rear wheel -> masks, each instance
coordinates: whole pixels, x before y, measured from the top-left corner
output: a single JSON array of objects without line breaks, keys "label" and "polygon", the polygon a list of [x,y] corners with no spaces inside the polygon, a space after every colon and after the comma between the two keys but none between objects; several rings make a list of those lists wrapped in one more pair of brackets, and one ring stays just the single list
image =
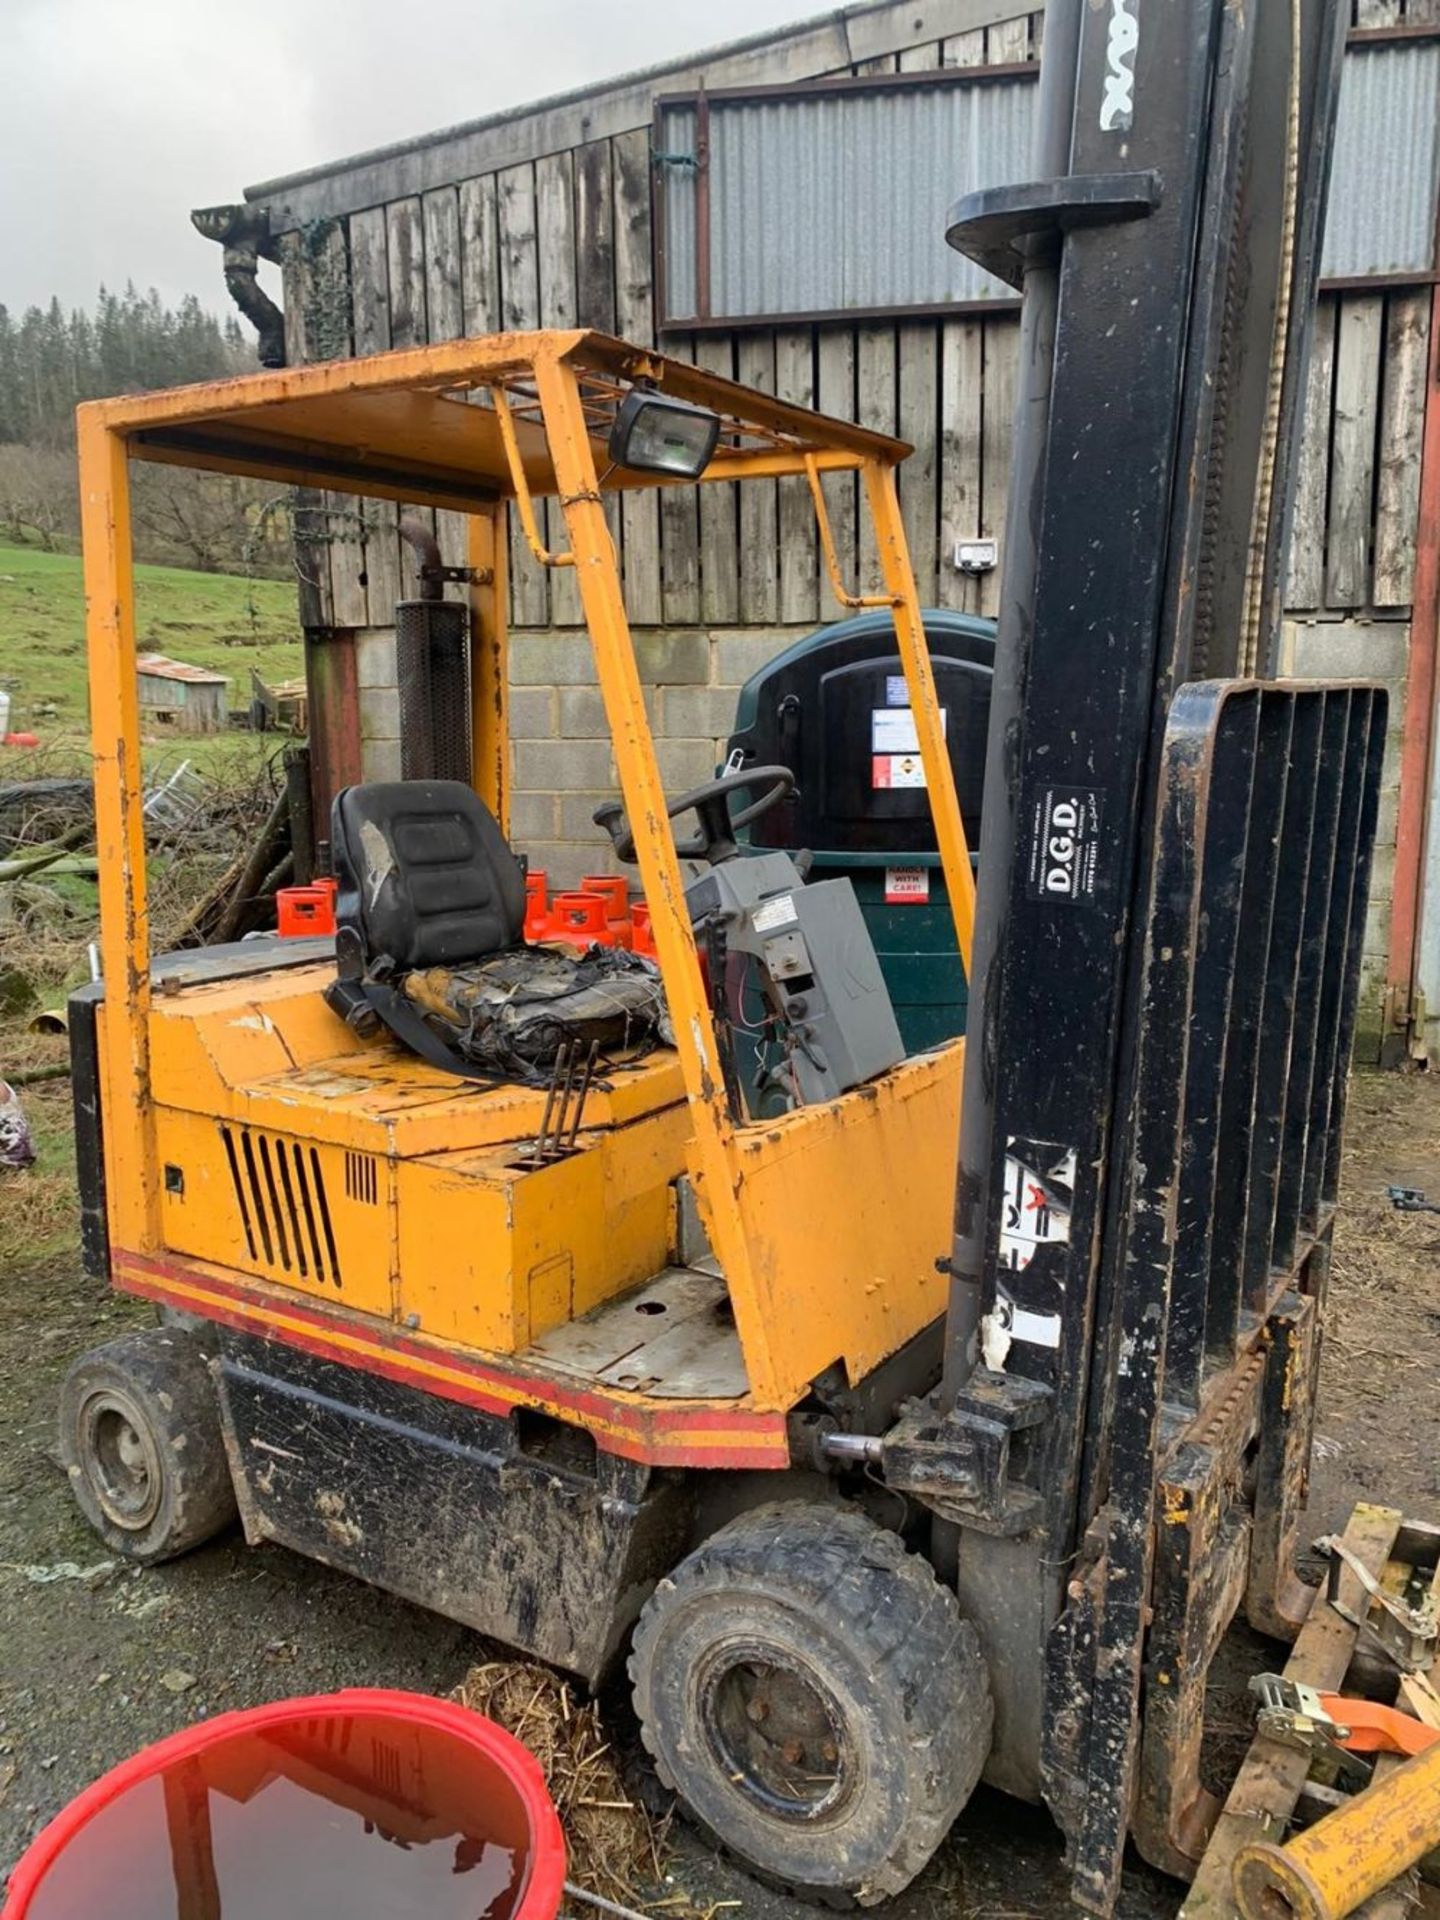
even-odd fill
[{"label": "rear wheel", "polygon": [[989,1748],[992,1718],[988,1680],[975,1634],[927,1563],[856,1511],[797,1503],[758,1509],[716,1533],[660,1584],[637,1625],[630,1668],[641,1731],[661,1775],[702,1825],[753,1872],[804,1897],[837,1905],[871,1904],[900,1892],[926,1863],[973,1790]]},{"label": "rear wheel", "polygon": [[235,1517],[236,1507],[211,1376],[192,1336],[178,1329],[161,1327],[132,1334],[87,1353],[74,1363],[61,1389],[58,1442],[75,1497],[91,1526],[114,1552],[147,1565],[171,1558],[210,1538]]}]

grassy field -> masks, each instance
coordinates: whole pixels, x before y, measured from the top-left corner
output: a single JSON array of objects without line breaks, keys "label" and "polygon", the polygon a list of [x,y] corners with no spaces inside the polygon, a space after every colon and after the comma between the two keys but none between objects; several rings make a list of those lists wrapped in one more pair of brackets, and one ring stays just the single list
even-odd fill
[{"label": "grassy field", "polygon": [[[136,567],[136,613],[139,647],[227,674],[232,709],[248,703],[251,666],[270,682],[297,677],[303,670],[294,583],[287,580],[260,580],[143,565]],[[66,742],[83,749],[88,726],[83,589],[79,557],[0,545],[0,685],[11,693],[11,728],[36,732],[47,748],[58,749]],[[202,765],[255,751],[247,735],[224,734],[184,742],[186,752]],[[0,750],[0,780],[23,777],[28,762],[18,749]],[[167,758],[174,756],[176,738],[168,735],[163,745]]]},{"label": "grassy field", "polygon": [[[77,557],[0,545],[0,686],[11,694],[11,728],[38,735],[38,747],[0,746],[0,784],[89,774],[91,768],[81,564]],[[195,832],[183,840],[158,836],[149,860],[151,931],[162,946],[230,866],[246,832],[268,813],[287,736],[229,729],[206,736],[157,729],[142,742],[145,787],[150,792],[186,763],[203,779]],[[294,584],[140,565],[136,571],[136,612],[139,646],[227,674],[232,709],[248,705],[252,665],[270,683],[299,676],[302,660]],[[89,971],[88,946],[97,929],[96,882],[91,874],[48,871],[0,887],[0,981],[16,998],[20,1017],[9,1027],[0,1021],[0,1077],[25,1065],[24,1021],[35,1005],[50,1006]],[[45,1239],[44,1209],[56,1196],[39,1183],[23,1231],[39,1245]],[[0,1232],[0,1263],[7,1256]]]}]

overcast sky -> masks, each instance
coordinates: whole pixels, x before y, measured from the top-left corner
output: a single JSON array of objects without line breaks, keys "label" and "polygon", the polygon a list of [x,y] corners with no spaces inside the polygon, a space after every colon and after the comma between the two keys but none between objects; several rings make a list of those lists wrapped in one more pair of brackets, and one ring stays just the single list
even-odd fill
[{"label": "overcast sky", "polygon": [[99,284],[155,286],[170,300],[193,290],[217,311],[225,307],[218,248],[193,233],[190,208],[240,199],[248,184],[470,119],[823,11],[824,0],[442,0],[100,0],[0,0],[0,302],[15,312],[57,294],[65,306],[92,304]]}]

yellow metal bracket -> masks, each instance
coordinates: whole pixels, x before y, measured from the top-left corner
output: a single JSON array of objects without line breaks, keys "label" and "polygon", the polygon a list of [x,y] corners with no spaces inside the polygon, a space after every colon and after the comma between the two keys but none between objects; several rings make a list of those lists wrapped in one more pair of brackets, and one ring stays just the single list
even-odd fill
[{"label": "yellow metal bracket", "polygon": [[142,766],[127,445],[122,433],[109,429],[94,404],[80,410],[77,432],[92,724],[102,973],[106,984],[101,1051],[103,1136],[107,1183],[107,1225],[111,1243],[146,1251],[160,1246],[160,1202],[150,1082],[149,1019],[151,1002]]},{"label": "yellow metal bracket", "polygon": [[960,811],[896,495],[893,470],[867,458],[861,465],[867,503],[875,526],[881,561],[891,591],[876,595],[850,594],[842,577],[816,459],[808,453],[803,457],[821,545],[834,595],[841,605],[852,610],[885,608],[891,611],[917,729],[917,734],[961,957],[968,978],[970,972],[975,911],[975,883],[964,825]]},{"label": "yellow metal bracket", "polygon": [[840,604],[850,609],[894,608],[900,603],[890,594],[868,596],[851,594],[844,585],[829,517],[820,481],[820,470],[815,455],[807,453],[804,457],[804,464],[814,506],[819,537],[833,593]]},{"label": "yellow metal bracket", "polygon": [[879,595],[852,595],[844,587],[820,481],[819,469],[812,455],[805,455],[805,466],[832,588],[841,604],[852,609],[885,608],[891,612],[917,733],[917,738],[961,958],[968,979],[971,969],[975,905],[975,881],[949,753],[899,506],[893,465],[868,457],[859,463],[866,504],[875,530],[878,555],[889,592]]},{"label": "yellow metal bracket", "polygon": [[573,567],[576,563],[574,551],[555,552],[546,547],[540,535],[533,499],[524,470],[507,394],[503,386],[495,384],[491,391],[524,535],[537,564],[548,568]]}]

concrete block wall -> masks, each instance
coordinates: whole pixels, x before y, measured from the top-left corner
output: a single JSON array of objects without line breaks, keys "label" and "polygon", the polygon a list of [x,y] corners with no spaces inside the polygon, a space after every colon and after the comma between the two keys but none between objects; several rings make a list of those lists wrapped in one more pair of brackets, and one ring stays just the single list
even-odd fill
[{"label": "concrete block wall", "polygon": [[357,630],[355,643],[363,774],[367,781],[397,780],[401,777],[399,693],[396,678],[394,629],[373,627]]},{"label": "concrete block wall", "polygon": [[[586,873],[620,871],[592,818],[595,807],[618,796],[618,783],[588,638],[583,631],[548,630],[514,632],[511,642],[511,726],[513,761],[512,837],[534,866],[545,869],[552,890],[572,886]],[[633,639],[662,778],[667,791],[675,795],[710,777],[722,759],[741,685],[761,666],[812,627],[760,629],[635,629]]]},{"label": "concrete block wall", "polygon": [[1344,618],[1289,619],[1284,626],[1279,675],[1304,679],[1374,679],[1385,683],[1389,693],[1388,723],[1370,894],[1365,930],[1355,1054],[1361,1062],[1378,1061],[1389,942],[1389,926],[1394,887],[1401,737],[1410,628],[1408,619]]},{"label": "concrete block wall", "polygon": [[[588,636],[582,629],[515,630],[511,636],[512,839],[534,867],[545,869],[552,891],[574,886],[585,873],[619,871],[605,834],[592,823],[595,807],[618,796],[618,782]],[[663,783],[676,795],[713,775],[730,732],[739,688],[758,668],[814,627],[807,625],[758,629],[636,628],[633,639]],[[356,635],[363,769],[367,779],[395,779],[400,775],[400,730],[392,629],[366,628]]]}]

